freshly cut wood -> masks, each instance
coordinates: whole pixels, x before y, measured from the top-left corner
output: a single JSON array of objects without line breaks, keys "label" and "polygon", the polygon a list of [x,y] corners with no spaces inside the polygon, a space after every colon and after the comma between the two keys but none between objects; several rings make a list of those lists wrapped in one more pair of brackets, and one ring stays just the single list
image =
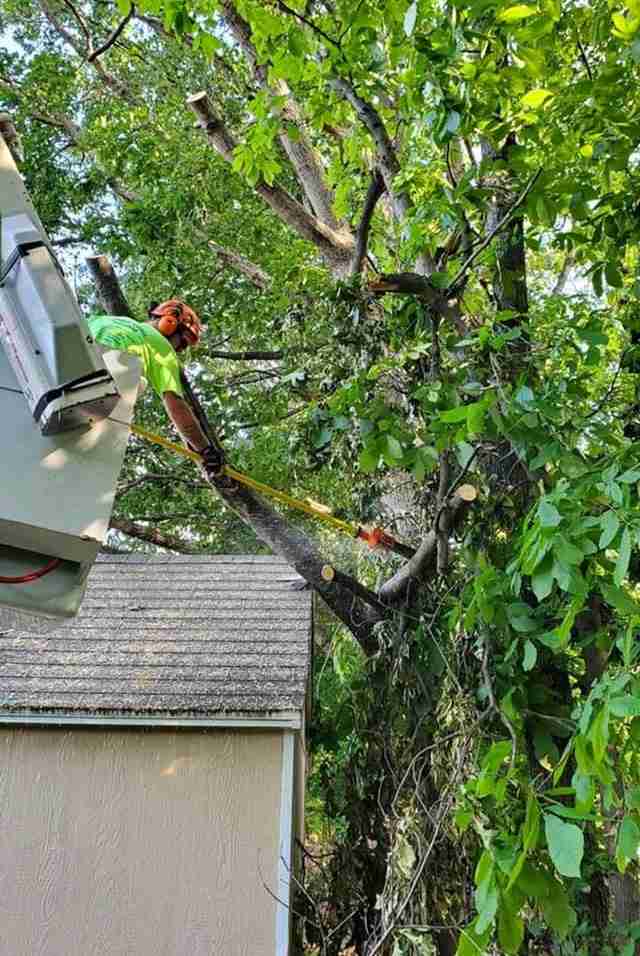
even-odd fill
[{"label": "freshly cut wood", "polygon": [[478,495],[478,491],[476,487],[470,484],[462,484],[456,491],[457,496],[468,502],[474,501]]}]

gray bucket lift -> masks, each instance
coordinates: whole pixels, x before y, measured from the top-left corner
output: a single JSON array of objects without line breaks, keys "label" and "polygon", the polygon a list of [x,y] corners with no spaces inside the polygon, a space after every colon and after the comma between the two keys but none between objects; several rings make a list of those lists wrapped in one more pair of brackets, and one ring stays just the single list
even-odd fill
[{"label": "gray bucket lift", "polygon": [[133,356],[109,351],[103,357],[93,342],[72,290],[68,286],[5,141],[0,134],[0,215],[2,219],[0,264],[0,578],[20,578],[57,560],[56,567],[44,576],[24,583],[0,583],[0,606],[48,616],[69,617],[77,613],[83,596],[87,575],[106,535],[140,377],[139,361]]}]

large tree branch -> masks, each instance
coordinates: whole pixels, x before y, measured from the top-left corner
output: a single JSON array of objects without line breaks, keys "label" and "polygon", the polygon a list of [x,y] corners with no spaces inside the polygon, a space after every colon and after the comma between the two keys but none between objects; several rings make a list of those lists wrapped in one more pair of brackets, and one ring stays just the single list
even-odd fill
[{"label": "large tree branch", "polygon": [[23,160],[21,142],[20,138],[10,114],[6,113],[0,113],[0,135],[4,140],[10,151],[16,165],[20,165]]},{"label": "large tree branch", "polygon": [[341,229],[333,212],[333,196],[325,181],[324,168],[307,134],[304,116],[289,87],[283,79],[269,82],[267,66],[259,63],[252,39],[250,26],[238,12],[232,0],[222,0],[220,7],[224,20],[252,68],[256,81],[263,89],[273,93],[285,102],[279,113],[284,122],[295,126],[297,133],[295,139],[288,135],[286,125],[279,132],[279,140],[294,170],[308,202],[316,216],[330,228],[336,230]]},{"label": "large tree branch", "polygon": [[[276,553],[282,557],[315,589],[338,618],[354,635],[368,655],[376,652],[377,646],[373,626],[384,618],[384,612],[375,594],[344,573],[327,572],[327,563],[309,539],[249,489],[239,486],[230,491],[222,482],[212,483],[227,505]],[[102,260],[100,269],[96,271],[99,293],[107,308],[107,302],[117,310],[118,314],[131,314],[115,273],[106,257],[98,257]],[[206,434],[211,437],[212,430],[197,399],[185,376],[184,380],[185,396],[191,404]],[[117,524],[112,522],[112,526],[142,539],[140,528],[132,522],[125,522],[118,520]],[[164,546],[159,539],[162,535],[149,529],[144,529],[146,537],[142,538]]]},{"label": "large tree branch", "polygon": [[143,526],[131,520],[112,516],[110,523],[110,528],[148,543],[180,553],[189,554],[199,553],[192,546],[178,537],[160,532],[156,529]]},{"label": "large tree branch", "polygon": [[69,117],[64,114],[43,112],[37,108],[34,109],[32,103],[23,92],[19,84],[11,77],[0,73],[0,88],[4,88],[22,107],[34,121],[62,130],[68,135],[74,145],[77,145],[81,132],[80,127]]},{"label": "large tree branch", "polygon": [[[266,291],[272,284],[271,277],[257,265],[241,254],[210,239],[205,230],[195,225],[194,230],[195,235],[206,243],[223,263],[247,278],[261,291]],[[127,203],[142,202],[143,198],[141,194],[131,190],[119,181],[111,178],[109,184],[114,193]]]},{"label": "large tree branch", "polygon": [[398,273],[396,274],[381,274],[368,283],[368,289],[376,295],[387,294],[407,294],[414,295],[423,301],[439,318],[452,322],[463,335],[468,331],[458,304],[456,300],[448,298],[447,293],[433,286],[428,277],[414,273]]},{"label": "large tree branch", "polygon": [[133,314],[122,291],[116,274],[107,256],[102,255],[94,257],[88,257],[86,261],[95,283],[98,294],[106,313],[113,315],[133,317]]},{"label": "large tree branch", "polygon": [[[394,186],[394,180],[400,171],[400,167],[395,148],[380,116],[374,107],[359,96],[350,82],[342,77],[334,77],[330,86],[348,101],[371,136],[376,149],[378,167],[383,178],[386,189],[391,201],[395,217],[400,223],[409,216],[412,210],[412,204],[407,192]],[[428,275],[435,270],[435,262],[427,252],[422,252],[418,258],[416,266],[419,273]]]},{"label": "large tree branch", "polygon": [[221,261],[246,277],[257,288],[261,291],[266,291],[271,285],[271,277],[259,267],[241,254],[220,245],[212,240],[208,239],[207,244],[216,254]]},{"label": "large tree branch", "polygon": [[[379,590],[379,597],[384,604],[394,605],[402,602],[412,586],[420,584],[436,573],[438,557],[438,545],[441,531],[434,528],[426,536],[413,557],[396,572]],[[448,528],[453,529],[461,522],[471,502],[468,498],[463,497],[456,492],[452,495],[447,504],[448,510],[447,522]],[[435,523],[439,526],[440,508]]]},{"label": "large tree branch", "polygon": [[369,185],[361,218],[356,235],[356,243],[351,270],[352,274],[356,275],[361,272],[367,255],[368,239],[372,217],[378,200],[382,195],[385,189],[384,179],[378,170],[376,170]]},{"label": "large tree branch", "polygon": [[[280,219],[292,228],[303,238],[313,243],[329,267],[338,275],[344,275],[348,273],[353,247],[353,240],[351,236],[328,227],[315,216],[307,212],[303,206],[281,186],[268,184],[263,180],[259,180],[255,187],[256,192],[264,199]],[[232,163],[237,143],[220,118],[214,113],[206,92],[199,92],[189,97],[187,103],[196,116],[211,145],[228,163]]]},{"label": "large tree branch", "polygon": [[215,350],[209,350],[207,354],[211,357],[234,361],[250,361],[273,360],[280,360],[285,357],[285,352],[281,351],[250,351],[230,352]]},{"label": "large tree branch", "polygon": [[[81,140],[82,130],[70,117],[60,113],[50,114],[31,109],[31,105],[17,83],[9,77],[0,74],[0,88],[4,87],[11,95],[19,101],[33,120],[63,131],[67,134],[73,146],[83,152],[85,148]],[[271,277],[261,268],[241,254],[221,245],[210,239],[206,231],[198,227],[194,227],[195,235],[208,245],[224,263],[246,277],[261,291],[265,291],[271,284]],[[119,198],[128,203],[140,202],[144,199],[141,194],[131,189],[119,180],[109,176],[107,182],[112,190]]]}]

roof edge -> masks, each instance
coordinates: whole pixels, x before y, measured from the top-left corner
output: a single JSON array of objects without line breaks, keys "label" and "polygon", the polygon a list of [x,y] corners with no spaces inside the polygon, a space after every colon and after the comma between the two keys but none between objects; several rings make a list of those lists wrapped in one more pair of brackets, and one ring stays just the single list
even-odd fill
[{"label": "roof edge", "polygon": [[29,712],[0,713],[0,726],[11,724],[26,725],[57,726],[150,727],[175,727],[237,729],[279,729],[298,730],[302,729],[302,720],[300,712],[290,711],[276,715],[260,717],[255,715],[229,714],[205,717],[183,716],[167,717],[148,715],[135,715],[63,714],[52,712],[29,713]]}]

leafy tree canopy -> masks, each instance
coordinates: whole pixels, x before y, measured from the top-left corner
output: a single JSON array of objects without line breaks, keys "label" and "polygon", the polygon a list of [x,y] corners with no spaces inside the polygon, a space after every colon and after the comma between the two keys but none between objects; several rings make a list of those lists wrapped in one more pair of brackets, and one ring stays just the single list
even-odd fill
[{"label": "leafy tree canopy", "polygon": [[[639,681],[640,467],[639,101],[640,3],[636,0],[412,0],[139,0],[1,0],[0,98],[22,134],[25,176],[47,227],[68,261],[88,246],[113,258],[133,311],[142,316],[149,301],[181,295],[207,319],[210,334],[188,366],[198,395],[238,468],[299,495],[327,501],[350,521],[384,521],[417,552],[409,562],[321,533],[302,519],[228,507],[166,452],[131,441],[113,527],[157,546],[224,550],[260,547],[258,537],[286,556],[322,595],[338,619],[320,650],[311,820],[331,833],[331,860],[308,871],[306,936],[317,952],[394,953],[632,953],[637,933],[636,855],[640,844]],[[157,400],[146,394],[136,414],[148,427],[164,428]],[[80,270],[79,295],[94,306],[94,287]],[[319,553],[339,570],[330,583],[320,577]]]}]

